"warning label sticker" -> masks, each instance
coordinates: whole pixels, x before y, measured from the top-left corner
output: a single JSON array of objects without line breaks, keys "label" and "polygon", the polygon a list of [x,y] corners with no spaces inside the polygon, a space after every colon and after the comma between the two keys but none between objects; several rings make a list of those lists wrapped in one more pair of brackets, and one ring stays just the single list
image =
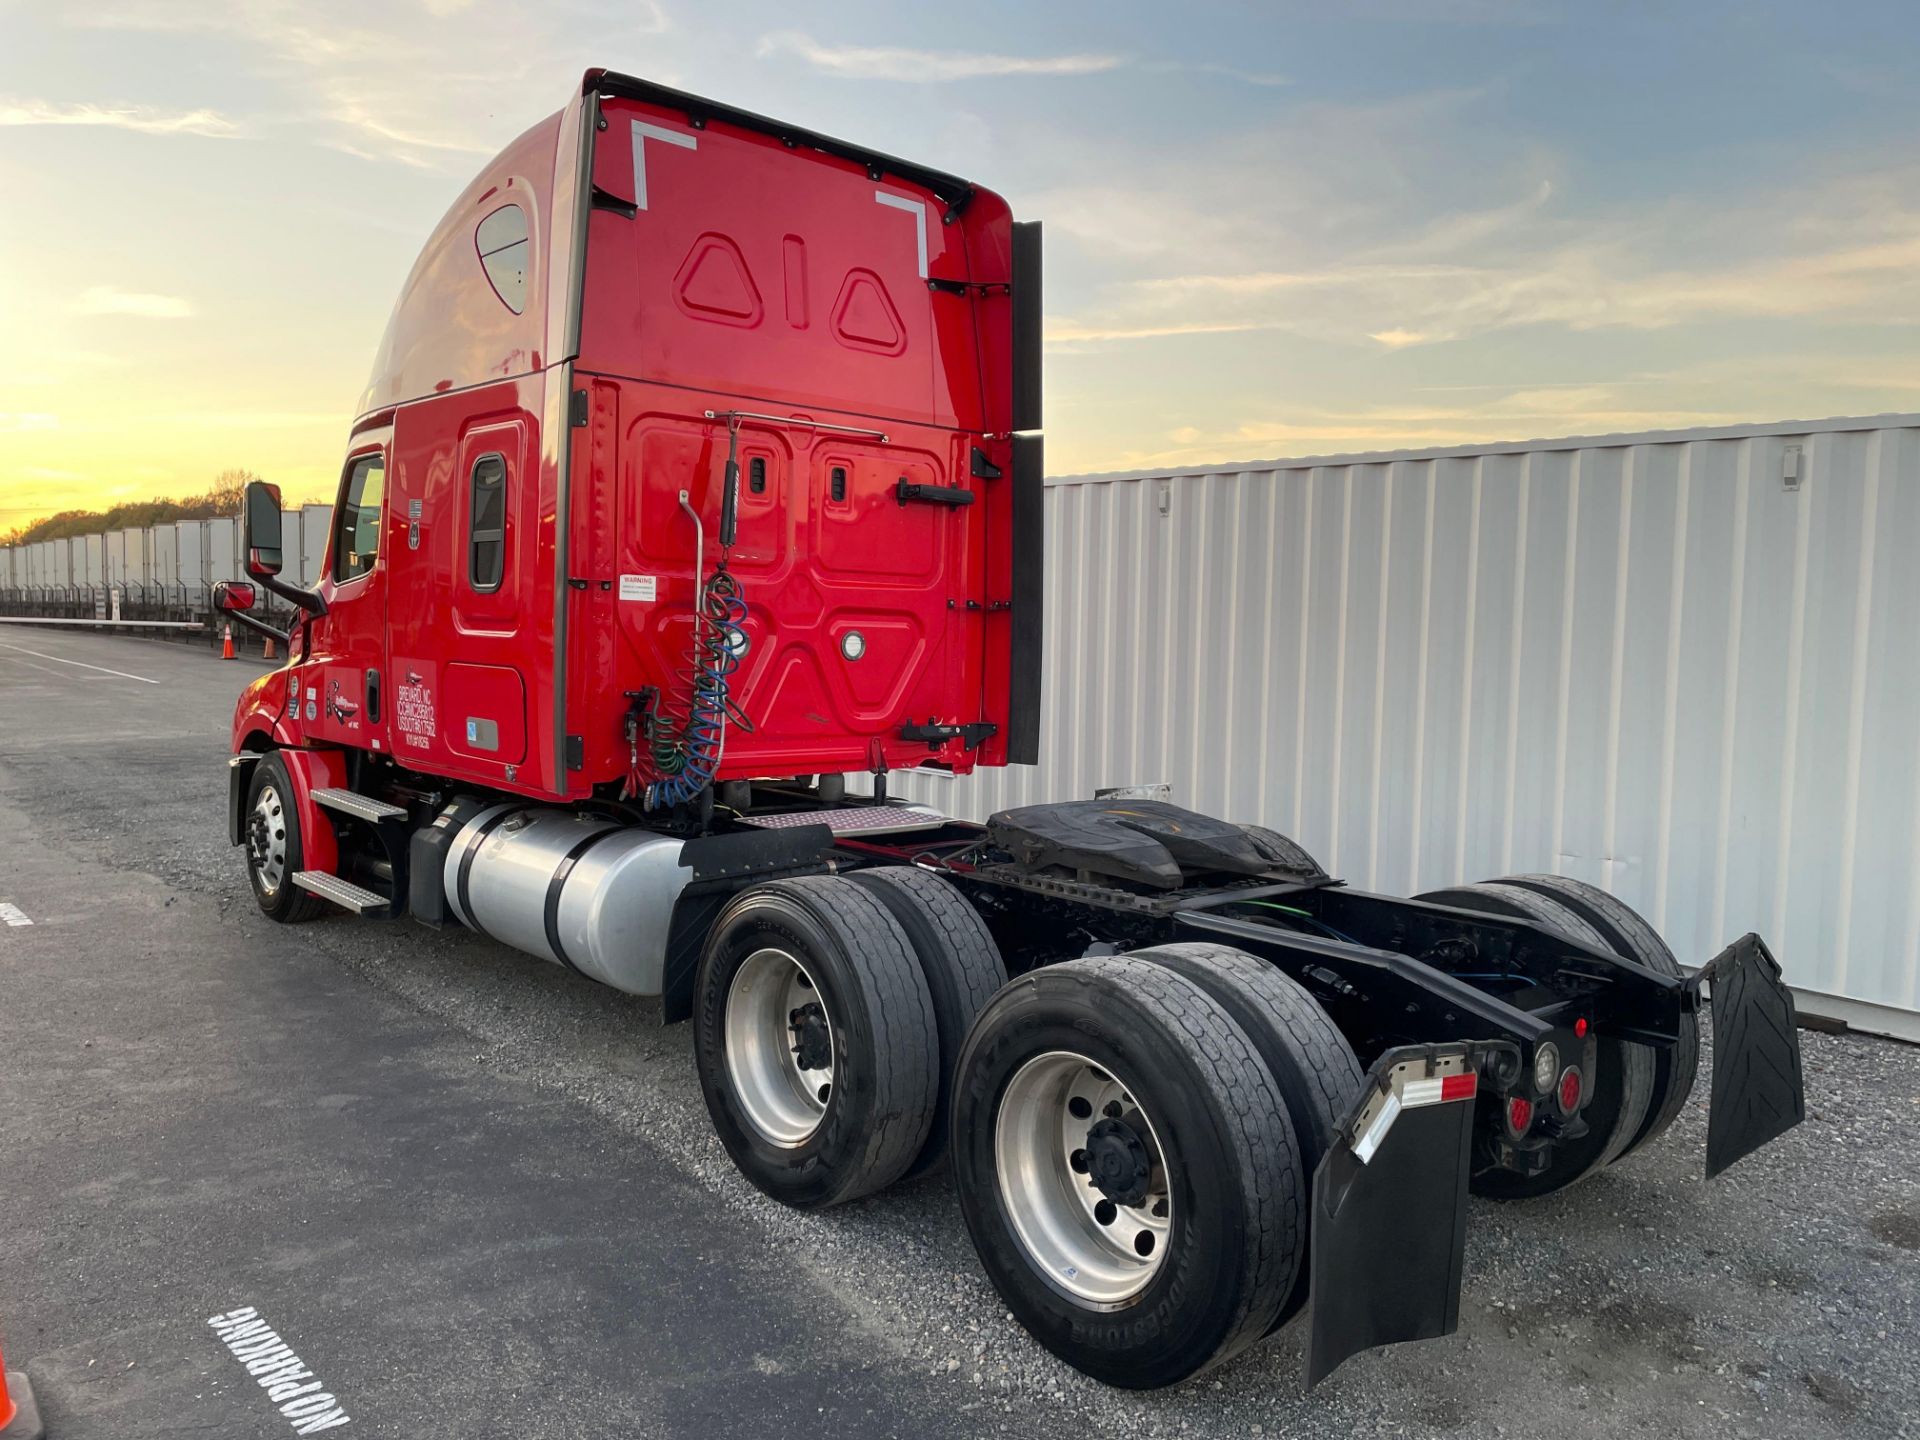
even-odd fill
[{"label": "warning label sticker", "polygon": [[619,578],[619,587],[618,594],[621,601],[643,601],[650,602],[656,599],[657,577],[650,575],[622,574]]}]

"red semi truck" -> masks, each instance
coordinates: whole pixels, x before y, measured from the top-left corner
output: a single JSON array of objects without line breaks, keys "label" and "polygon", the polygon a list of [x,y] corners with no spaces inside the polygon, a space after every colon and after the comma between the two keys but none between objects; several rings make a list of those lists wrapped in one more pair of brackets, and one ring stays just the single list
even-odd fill
[{"label": "red semi truck", "polygon": [[247,573],[297,609],[286,633],[252,616],[253,584],[227,586],[222,606],[287,644],[288,663],[246,688],[234,716],[229,818],[262,911],[285,923],[328,911],[465,926],[624,991],[660,997],[667,1021],[689,1020],[712,1121],[743,1174],[772,1197],[806,1208],[857,1198],[946,1160],[982,1264],[1016,1316],[1055,1354],[1117,1386],[1164,1386],[1226,1359],[1308,1310],[1310,1379],[1366,1346],[1446,1333],[1456,1325],[1468,1193],[1516,1199],[1559,1191],[1658,1137],[1692,1093],[1704,977],[1720,1019],[1707,1162],[1715,1172],[1787,1129],[1804,1110],[1791,1000],[1763,943],[1748,935],[1689,978],[1647,924],[1606,893],[1561,877],[1523,876],[1401,900],[1346,888],[1287,837],[1148,801],[1062,801],[966,823],[887,799],[890,771],[1032,762],[1038,733],[1043,582],[1039,230],[975,183],[645,81],[595,69],[565,107],[515,140],[468,186],[428,241],[394,310],[344,456],[324,577],[311,590],[281,581],[278,495],[258,485],[247,496]]}]

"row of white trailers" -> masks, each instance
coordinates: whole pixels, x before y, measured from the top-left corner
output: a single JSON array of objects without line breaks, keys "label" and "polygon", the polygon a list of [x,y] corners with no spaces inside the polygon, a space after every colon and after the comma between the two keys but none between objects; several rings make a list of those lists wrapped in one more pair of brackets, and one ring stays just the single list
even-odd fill
[{"label": "row of white trailers", "polygon": [[[241,532],[237,516],[205,520],[173,522],[0,548],[0,597],[23,605],[38,600],[71,600],[92,592],[121,591],[126,599],[203,609],[216,582],[242,578]],[[319,577],[329,533],[331,506],[312,504],[284,511],[285,577],[307,585]]]}]

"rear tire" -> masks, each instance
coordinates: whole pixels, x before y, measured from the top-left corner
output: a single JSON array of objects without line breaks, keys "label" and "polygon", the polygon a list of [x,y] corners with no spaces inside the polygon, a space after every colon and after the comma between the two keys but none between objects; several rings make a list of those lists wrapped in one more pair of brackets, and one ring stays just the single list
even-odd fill
[{"label": "rear tire", "polygon": [[870,1194],[897,1180],[919,1153],[929,1134],[938,1084],[938,1037],[927,985],[907,934],[872,894],[841,877],[817,876],[765,882],[745,890],[726,906],[710,932],[695,979],[693,1013],[697,1069],[704,1097],[720,1139],[743,1174],[767,1195],[798,1208],[819,1208]]},{"label": "rear tire", "polygon": [[[1609,949],[1656,972],[1678,978],[1684,975],[1679,963],[1658,932],[1634,910],[1605,890],[1571,877],[1531,874],[1508,877],[1503,883],[1520,886],[1554,898],[1581,917],[1607,940]],[[1649,1113],[1620,1159],[1663,1134],[1689,1100],[1697,1075],[1699,1055],[1698,1014],[1685,1012],[1675,1046],[1653,1048],[1655,1074]]]},{"label": "rear tire", "polygon": [[[1650,1107],[1655,1077],[1652,1048],[1603,1036],[1596,1041],[1594,1073],[1586,1079],[1592,1093],[1581,1113],[1589,1128],[1585,1136],[1557,1144],[1547,1170],[1526,1176],[1507,1169],[1489,1168],[1471,1176],[1472,1193],[1494,1199],[1530,1199],[1558,1192],[1586,1179],[1619,1157],[1639,1132]],[[1433,903],[1530,920],[1575,942],[1612,954],[1613,946],[1574,911],[1555,898],[1521,886],[1503,882],[1486,882],[1430,892],[1416,898]]]},{"label": "rear tire", "polygon": [[898,922],[911,943],[929,991],[939,1045],[938,1088],[930,1132],[920,1152],[902,1178],[913,1178],[934,1168],[946,1155],[951,1119],[952,1079],[964,1041],[976,1017],[1008,979],[1003,959],[984,922],[952,882],[925,870],[907,866],[887,866],[852,872],[846,878],[876,898]]},{"label": "rear tire", "polygon": [[1265,1334],[1294,1288],[1306,1201],[1299,1152],[1276,1083],[1245,1033],[1198,984],[1161,965],[1126,955],[1082,959],[1036,969],[1000,990],[979,1019],[965,1045],[956,1082],[953,1162],[963,1216],[987,1274],[1014,1315],[1048,1350],[1085,1373],[1114,1386],[1144,1390],[1176,1383],[1239,1352]]},{"label": "rear tire", "polygon": [[[1339,1125],[1357,1101],[1365,1075],[1348,1041],[1308,991],[1273,965],[1238,949],[1202,942],[1167,945],[1131,952],[1131,958],[1159,964],[1193,981],[1218,1003],[1245,1033],[1276,1082],[1301,1158],[1302,1178],[1309,1192],[1319,1164],[1332,1146]],[[1302,1260],[1293,1288],[1269,1331],[1279,1329],[1305,1306],[1309,1290],[1307,1221],[1303,1218],[1301,1233]]]},{"label": "rear tire", "polygon": [[262,913],[278,923],[301,923],[318,917],[330,909],[327,902],[300,889],[291,878],[304,867],[304,839],[294,798],[296,792],[283,758],[271,752],[255,763],[248,790],[245,846],[250,886]]}]

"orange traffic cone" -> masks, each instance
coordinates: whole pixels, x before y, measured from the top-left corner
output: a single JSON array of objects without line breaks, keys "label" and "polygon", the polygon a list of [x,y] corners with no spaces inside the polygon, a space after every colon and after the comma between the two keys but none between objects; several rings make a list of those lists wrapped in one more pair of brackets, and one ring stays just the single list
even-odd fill
[{"label": "orange traffic cone", "polygon": [[231,622],[227,622],[224,631],[222,658],[228,660],[236,658],[231,631]]},{"label": "orange traffic cone", "polygon": [[24,1372],[6,1373],[4,1361],[0,1359],[0,1440],[44,1440],[44,1430],[30,1385]]},{"label": "orange traffic cone", "polygon": [[263,659],[272,660],[277,658],[276,649],[272,636],[264,638]]}]

